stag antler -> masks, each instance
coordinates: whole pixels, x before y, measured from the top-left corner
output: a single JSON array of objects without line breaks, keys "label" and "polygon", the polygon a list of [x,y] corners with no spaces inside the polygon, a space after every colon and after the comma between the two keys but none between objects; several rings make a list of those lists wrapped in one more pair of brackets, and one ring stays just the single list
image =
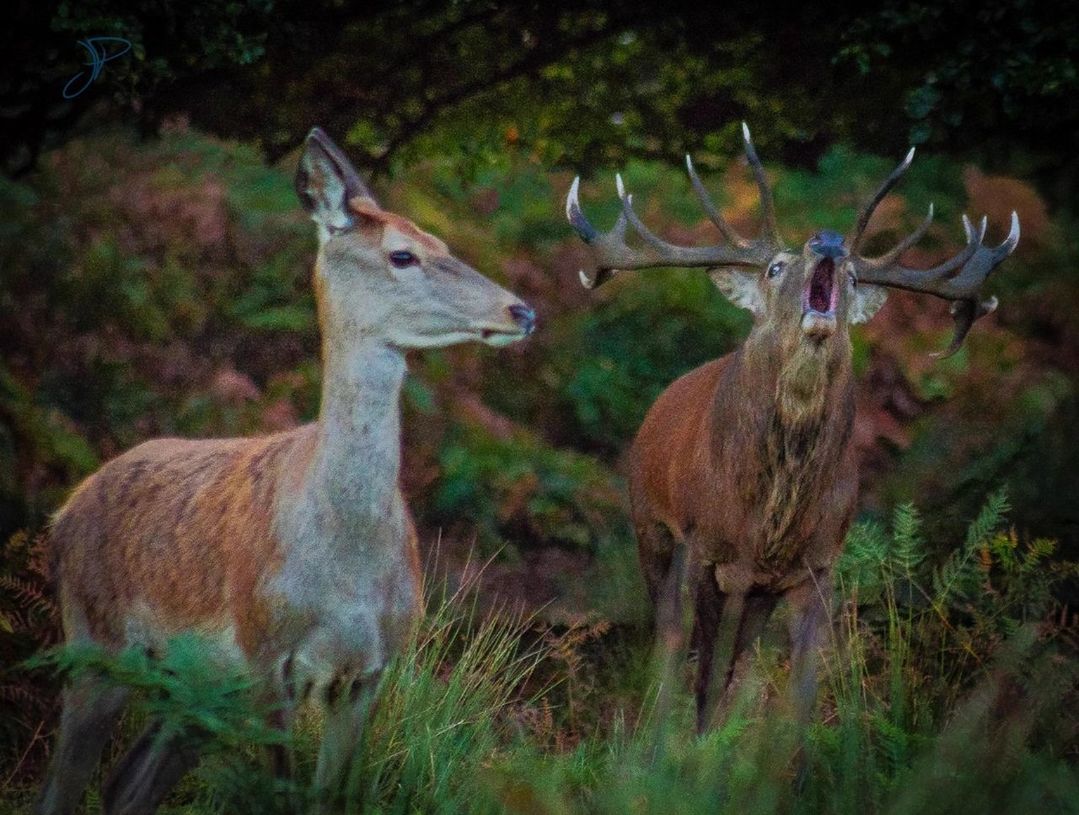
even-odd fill
[{"label": "stag antler", "polygon": [[974,322],[994,310],[998,303],[996,297],[982,298],[981,287],[995,267],[1014,251],[1020,236],[1020,227],[1017,213],[1012,211],[1009,235],[998,247],[983,246],[987,223],[984,216],[976,233],[966,214],[961,217],[968,241],[963,250],[951,258],[932,268],[924,270],[913,269],[899,264],[899,258],[925,235],[933,219],[933,207],[931,203],[927,218],[915,231],[883,256],[871,259],[860,256],[858,252],[873,212],[910,165],[916,152],[912,147],[902,163],[895,169],[861,211],[854,230],[847,243],[851,253],[851,261],[857,281],[929,294],[951,301],[951,313],[955,322],[955,331],[951,342],[945,350],[934,355],[941,358],[950,356],[958,350]]},{"label": "stag antler", "polygon": [[[692,185],[705,211],[729,244],[700,247],[684,247],[668,243],[657,236],[642,223],[632,207],[632,195],[626,193],[621,176],[616,174],[617,191],[622,204],[622,211],[612,229],[607,232],[599,232],[584,215],[579,204],[579,177],[575,178],[567,196],[566,207],[567,218],[580,237],[592,248],[595,265],[593,272],[580,271],[581,284],[590,289],[602,285],[617,270],[632,270],[664,266],[709,267],[744,265],[758,266],[766,264],[783,246],[776,224],[771,194],[763,168],[752,143],[748,127],[743,123],[743,134],[747,159],[754,174],[761,198],[762,222],[760,234],[753,241],[740,236],[718,211],[694,168],[690,156],[686,157],[687,169]],[[644,243],[638,249],[626,244],[626,230],[630,225]]]}]

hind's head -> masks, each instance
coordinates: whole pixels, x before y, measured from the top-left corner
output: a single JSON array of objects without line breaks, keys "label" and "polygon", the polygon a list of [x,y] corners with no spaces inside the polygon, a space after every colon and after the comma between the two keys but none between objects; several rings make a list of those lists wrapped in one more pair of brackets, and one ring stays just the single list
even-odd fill
[{"label": "hind's head", "polygon": [[294,183],[301,202],[318,227],[319,250],[315,279],[320,321],[326,340],[349,343],[365,338],[378,339],[402,349],[444,346],[473,339],[492,345],[505,345],[530,335],[536,322],[531,307],[451,254],[445,243],[402,216],[381,209],[344,154],[318,127],[309,133]]}]

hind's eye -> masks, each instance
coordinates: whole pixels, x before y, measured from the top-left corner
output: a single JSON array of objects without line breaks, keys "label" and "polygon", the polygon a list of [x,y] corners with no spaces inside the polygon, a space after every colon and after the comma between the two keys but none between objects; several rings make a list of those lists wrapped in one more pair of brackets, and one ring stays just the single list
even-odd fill
[{"label": "hind's eye", "polygon": [[414,254],[406,250],[400,250],[389,253],[389,259],[393,266],[400,269],[406,268],[413,266],[419,265],[419,261]]},{"label": "hind's eye", "polygon": [[768,267],[766,274],[769,279],[775,278],[783,271],[785,264],[781,261],[776,261]]}]

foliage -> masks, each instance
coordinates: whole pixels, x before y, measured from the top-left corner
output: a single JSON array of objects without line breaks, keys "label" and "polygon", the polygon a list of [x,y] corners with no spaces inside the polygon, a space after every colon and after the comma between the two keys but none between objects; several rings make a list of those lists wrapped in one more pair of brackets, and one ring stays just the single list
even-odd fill
[{"label": "foliage", "polygon": [[[17,0],[11,10],[21,23],[4,34],[3,47],[10,57],[9,69],[0,80],[1,119],[0,158],[5,170],[24,171],[33,165],[44,142],[69,131],[88,110],[101,109],[102,100],[110,101],[115,110],[149,114],[160,91],[211,73],[253,63],[263,56],[274,0],[249,0],[241,3],[206,0],[188,5],[182,14],[159,0],[137,2],[69,0],[46,4]],[[97,76],[89,51],[79,43],[98,37],[116,37],[130,43],[130,50],[100,66]],[[104,44],[105,54],[117,54],[123,46],[115,42]],[[80,72],[84,78],[67,86]]]},{"label": "foliage", "polygon": [[674,272],[654,274],[633,284],[612,289],[600,306],[554,329],[559,340],[572,346],[589,349],[587,354],[574,358],[563,355],[554,361],[563,384],[560,395],[584,442],[606,451],[617,451],[635,432],[649,407],[669,383],[685,372],[732,349],[748,323],[746,316],[716,293],[708,278]]},{"label": "foliage", "polygon": [[384,681],[384,692],[365,744],[364,758],[355,787],[365,793],[361,803],[372,811],[399,812],[448,812],[481,811],[485,792],[483,780],[490,757],[496,755],[518,725],[521,714],[533,703],[526,685],[548,650],[543,644],[529,645],[527,634],[535,622],[514,615],[479,617],[467,601],[468,585],[453,595],[437,598],[418,638],[395,660]]},{"label": "foliage", "polygon": [[203,749],[211,748],[229,755],[249,747],[282,743],[283,735],[267,725],[264,713],[253,703],[257,698],[255,682],[231,664],[227,654],[213,642],[191,632],[170,639],[159,658],[143,647],[133,646],[115,653],[95,644],[70,644],[37,655],[24,664],[27,669],[51,669],[68,682],[90,677],[130,689],[134,706],[142,718],[161,723],[160,738],[186,737]]},{"label": "foliage", "polygon": [[475,427],[463,426],[450,431],[439,454],[440,480],[432,499],[429,521],[471,529],[489,552],[501,541],[529,542],[538,540],[594,550],[597,538],[625,531],[619,483],[598,463],[576,452],[553,449],[522,430],[507,438],[496,438]]},{"label": "foliage", "polygon": [[[0,551],[0,707],[10,713],[0,717],[0,744],[6,748],[0,756],[0,764],[13,764],[12,774],[17,774],[21,764],[31,767],[39,764],[46,747],[41,731],[43,722],[54,715],[56,684],[44,680],[42,674],[32,675],[14,668],[41,648],[50,646],[58,640],[59,612],[49,586],[49,563],[43,537],[32,538],[23,531],[10,536]],[[19,746],[17,755],[12,754],[15,745]]]},{"label": "foliage", "polygon": [[[559,634],[513,614],[478,616],[465,588],[453,595],[439,593],[412,643],[386,673],[380,703],[343,798],[344,812],[668,812],[676,801],[679,812],[920,813],[1074,811],[1079,779],[1064,753],[1075,746],[1074,705],[1079,673],[1050,601],[1033,608],[1020,584],[1031,579],[1050,544],[1015,547],[1001,541],[1007,500],[996,493],[970,525],[955,561],[972,554],[989,589],[976,596],[924,582],[946,570],[933,564],[914,508],[897,509],[891,532],[863,524],[853,534],[843,563],[841,596],[854,598],[842,607],[825,660],[824,716],[800,739],[784,707],[787,675],[767,635],[731,713],[717,729],[703,737],[692,736],[692,698],[682,689],[669,721],[654,720],[652,677],[642,673],[630,699],[617,697],[615,684],[596,689],[590,701],[617,705],[606,719],[583,730],[559,684],[579,683],[582,673],[601,671],[604,658],[591,645],[622,636],[608,625],[571,626]],[[185,733],[199,732],[211,754],[193,783],[175,793],[171,801],[191,812],[290,812],[307,792],[320,723],[318,710],[307,710],[291,744],[298,760],[297,782],[290,794],[267,779],[250,747],[284,738],[261,727],[243,696],[244,682],[222,670],[208,644],[180,639],[159,662],[133,651],[110,658],[82,648],[56,652],[44,660],[72,671],[94,671],[136,689],[153,715]],[[911,580],[933,600],[914,605],[904,587]],[[648,648],[635,645],[633,662],[648,663]],[[791,783],[797,766],[806,767],[803,783]],[[1057,569],[1048,587],[1066,575]]]},{"label": "foliage", "polygon": [[[1009,506],[1004,490],[991,494],[968,527],[963,542],[942,557],[939,547],[935,556],[923,537],[921,515],[910,503],[895,510],[891,535],[873,522],[858,523],[851,531],[839,567],[841,591],[851,594],[859,613],[858,622],[883,639],[900,675],[892,676],[894,707],[909,712],[918,699],[894,697],[895,690],[904,686],[935,687],[935,696],[952,703],[972,678],[983,675],[986,655],[999,652],[1006,642],[1030,636],[1030,627],[1042,622],[1049,633],[1062,633],[1067,617],[1054,622],[1063,590],[1079,576],[1079,563],[1069,560],[1050,561],[1058,543],[1042,538],[1022,542],[1014,529],[1003,529]],[[940,720],[941,709],[918,711],[932,721]],[[1028,645],[1027,656],[1034,657],[1033,647]]]},{"label": "foliage", "polygon": [[996,0],[992,2],[937,4],[914,0],[897,0],[857,19],[842,35],[847,44],[838,59],[853,61],[863,76],[896,69],[896,57],[916,47],[930,59],[913,61],[907,70],[915,78],[903,100],[911,125],[910,140],[916,144],[946,136],[966,142],[973,133],[991,133],[995,124],[1006,122],[1024,131],[1067,129],[1072,121],[1063,101],[1079,89],[1079,74],[1066,56],[1079,46],[1079,28],[1074,9],[1035,0]]},{"label": "foliage", "polygon": [[[1075,163],[1050,148],[1077,128],[1067,99],[1077,86],[1075,11],[1046,0],[1000,0],[939,5],[918,0],[896,0],[871,13],[835,2],[785,6],[743,2],[658,9],[646,3],[557,2],[503,5],[477,0],[350,5],[330,0],[262,0],[244,3],[198,0],[177,14],[160,1],[36,4],[19,0],[20,27],[4,45],[14,72],[0,87],[5,124],[0,155],[9,167],[28,168],[46,141],[68,139],[88,113],[107,121],[136,119],[151,133],[169,112],[187,111],[211,133],[260,141],[275,160],[295,147],[313,122],[343,134],[369,167],[383,171],[454,147],[463,163],[480,170],[508,150],[524,150],[548,164],[589,168],[623,163],[628,156],[675,158],[688,150],[723,157],[733,155],[738,121],[750,120],[766,153],[809,167],[831,146],[846,141],[875,152],[898,153],[909,140],[943,142],[995,163],[1015,158],[1032,164],[1056,199],[1066,202],[1075,183]],[[71,103],[59,93],[86,57],[75,41],[94,35],[123,36],[134,45],[129,55],[108,63],[92,87]]]}]

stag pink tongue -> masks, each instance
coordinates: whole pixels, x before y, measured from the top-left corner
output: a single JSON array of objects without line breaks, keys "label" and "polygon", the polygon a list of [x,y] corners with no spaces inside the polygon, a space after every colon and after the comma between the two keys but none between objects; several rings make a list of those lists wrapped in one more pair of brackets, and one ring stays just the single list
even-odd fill
[{"label": "stag pink tongue", "polygon": [[834,261],[829,258],[824,258],[818,262],[813,272],[810,282],[808,304],[812,310],[822,313],[828,313],[834,310],[833,294],[834,272]]}]

